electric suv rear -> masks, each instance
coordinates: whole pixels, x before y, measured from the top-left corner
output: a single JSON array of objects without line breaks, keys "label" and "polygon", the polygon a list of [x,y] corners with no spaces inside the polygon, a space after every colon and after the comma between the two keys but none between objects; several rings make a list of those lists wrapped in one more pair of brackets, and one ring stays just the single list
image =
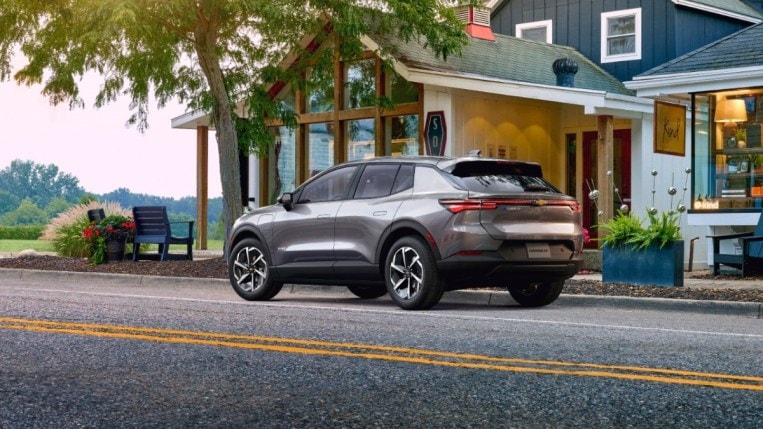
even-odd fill
[{"label": "electric suv rear", "polygon": [[285,283],[342,285],[361,298],[375,298],[388,294],[403,309],[425,309],[434,306],[446,291],[467,288],[505,286],[519,305],[534,307],[546,305],[558,298],[566,279],[577,273],[582,263],[583,234],[580,207],[575,199],[563,194],[543,178],[540,166],[535,163],[475,157],[454,158],[438,157],[384,157],[346,163],[332,167],[315,176],[294,191],[282,195],[278,204],[251,211],[236,221],[228,241],[229,277],[235,291],[246,300],[266,300],[274,297]]}]

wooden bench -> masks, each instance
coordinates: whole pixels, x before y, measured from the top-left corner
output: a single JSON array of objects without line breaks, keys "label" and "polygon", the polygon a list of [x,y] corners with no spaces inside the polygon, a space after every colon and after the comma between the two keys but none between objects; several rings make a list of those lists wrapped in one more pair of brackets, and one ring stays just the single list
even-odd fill
[{"label": "wooden bench", "polygon": [[[192,260],[193,230],[194,221],[169,222],[165,206],[139,206],[132,209],[134,219],[136,227],[136,232],[133,242],[133,262],[142,259],[150,259],[163,261],[171,259],[181,259]],[[187,249],[185,254],[169,254],[169,247],[173,244],[185,244]],[[180,236],[173,235],[172,224],[187,224],[187,234]],[[140,244],[158,244],[158,253],[140,253]]]}]

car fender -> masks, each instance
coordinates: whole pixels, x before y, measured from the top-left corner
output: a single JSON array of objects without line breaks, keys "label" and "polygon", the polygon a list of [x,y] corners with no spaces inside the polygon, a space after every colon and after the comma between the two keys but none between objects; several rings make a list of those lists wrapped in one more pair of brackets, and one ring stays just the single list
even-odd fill
[{"label": "car fender", "polygon": [[395,220],[384,232],[381,237],[377,246],[375,261],[382,262],[382,257],[387,251],[390,246],[400,237],[413,234],[419,235],[428,243],[433,253],[436,260],[441,260],[441,255],[430,231],[414,219],[403,219],[399,220]]}]

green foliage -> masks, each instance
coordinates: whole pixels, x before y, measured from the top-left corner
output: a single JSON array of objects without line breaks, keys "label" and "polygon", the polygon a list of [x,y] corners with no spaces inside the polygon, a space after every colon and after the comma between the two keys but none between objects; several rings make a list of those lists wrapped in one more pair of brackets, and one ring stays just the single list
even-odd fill
[{"label": "green foliage", "polygon": [[641,220],[631,213],[625,213],[619,212],[615,217],[597,226],[608,233],[601,240],[603,245],[610,247],[632,246],[637,249],[642,249],[653,246],[662,248],[671,243],[682,238],[680,231],[679,218],[679,213],[671,210],[662,212],[659,216],[656,212],[648,212],[649,225],[644,227]]},{"label": "green foliage", "polygon": [[42,234],[44,226],[36,225],[34,226],[0,226],[0,239],[25,240],[38,240]]},{"label": "green foliage", "polygon": [[53,218],[73,205],[67,201],[67,200],[61,197],[57,197],[50,201],[44,210],[49,218]]},{"label": "green foliage", "polygon": [[51,201],[60,198],[71,203],[77,201],[84,192],[79,185],[78,179],[69,174],[61,172],[55,164],[44,165],[35,163],[31,161],[13,160],[9,166],[0,171],[0,189],[3,189],[21,199],[29,199],[39,207],[46,207]]},{"label": "green foliage", "polygon": [[60,226],[56,231],[56,235],[52,242],[54,251],[61,256],[74,257],[89,257],[89,251],[88,245],[82,233],[83,229],[87,227],[88,223],[86,216],[84,216],[72,223]]},{"label": "green foliage", "polygon": [[130,217],[119,214],[112,214],[107,216],[99,222],[89,222],[81,232],[87,245],[89,252],[89,260],[91,264],[100,264],[105,262],[106,258],[106,247],[108,242],[113,241],[117,241],[124,243],[127,241],[131,241],[135,234],[136,230],[135,222]]},{"label": "green foliage", "polygon": [[24,199],[16,209],[7,213],[0,217],[0,224],[5,225],[44,225],[48,223],[48,218],[45,212],[29,199]]},{"label": "green foliage", "polygon": [[0,191],[0,216],[11,211],[15,209],[20,205],[21,199],[14,195],[6,191]]},{"label": "green foliage", "polygon": [[[2,0],[0,19],[0,81],[10,78],[11,56],[19,46],[28,62],[13,77],[20,84],[42,84],[42,92],[53,104],[66,103],[71,107],[84,107],[79,87],[80,77],[89,72],[99,73],[104,78],[95,99],[95,106],[100,107],[125,95],[130,99],[132,112],[127,121],[143,131],[148,125],[147,119],[152,92],[160,108],[173,98],[188,104],[189,109],[210,113],[217,133],[225,224],[227,229],[242,212],[238,160],[239,146],[233,111],[238,104],[250,106],[246,127],[250,133],[244,142],[250,153],[266,153],[274,138],[267,131],[265,112],[287,119],[294,116],[268,94],[269,85],[279,81],[292,88],[302,89],[303,73],[330,50],[311,48],[340,42],[333,48],[342,59],[357,58],[365,48],[360,37],[372,33],[388,35],[390,43],[418,42],[443,58],[458,53],[468,39],[450,4],[439,0],[390,0],[382,3],[384,7],[370,7],[374,2],[335,0],[294,1],[288,0],[195,1],[183,0],[150,1],[146,0],[48,1]],[[296,60],[291,67],[282,67],[282,61],[291,52]],[[301,49],[300,40],[313,34],[315,42]],[[382,57],[395,47],[384,45]],[[337,36],[325,32],[329,27]],[[48,201],[36,201],[43,207]],[[0,189],[9,189],[1,183]]]}]

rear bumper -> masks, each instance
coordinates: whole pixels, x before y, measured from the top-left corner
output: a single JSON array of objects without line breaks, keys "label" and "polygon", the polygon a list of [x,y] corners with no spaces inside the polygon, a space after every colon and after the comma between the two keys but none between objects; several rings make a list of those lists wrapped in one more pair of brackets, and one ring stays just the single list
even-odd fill
[{"label": "rear bumper", "polygon": [[441,277],[450,287],[476,287],[489,286],[504,287],[513,282],[525,280],[540,281],[570,278],[579,272],[583,264],[582,254],[577,258],[560,260],[554,259],[508,261],[496,252],[484,252],[478,255],[470,256],[462,256],[456,255],[445,259],[438,262],[438,269],[441,273]]}]

